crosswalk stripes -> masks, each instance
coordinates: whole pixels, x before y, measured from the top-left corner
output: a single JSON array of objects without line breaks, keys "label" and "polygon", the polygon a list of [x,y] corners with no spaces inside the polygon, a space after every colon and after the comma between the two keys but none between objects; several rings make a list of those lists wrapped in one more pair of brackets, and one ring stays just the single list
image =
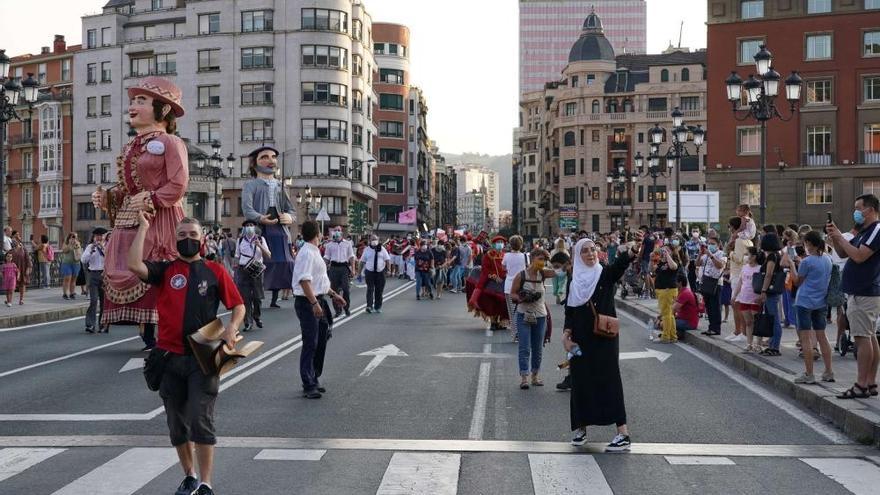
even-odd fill
[{"label": "crosswalk stripes", "polygon": [[394,453],[376,495],[397,495],[420,494],[445,495],[456,495],[461,459],[461,454],[439,453]]},{"label": "crosswalk stripes", "polygon": [[801,461],[811,466],[843,486],[855,495],[876,495],[880,481],[880,470],[877,466],[866,460],[842,458],[838,459],[818,458],[802,458]]},{"label": "crosswalk stripes", "polygon": [[57,491],[52,495],[131,495],[153,479],[178,462],[176,451],[172,448],[132,448],[81,477]]},{"label": "crosswalk stripes", "polygon": [[613,492],[593,455],[548,454],[528,454],[529,461],[535,493],[543,495],[561,495],[565,494],[578,495],[613,495]]},{"label": "crosswalk stripes", "polygon": [[18,474],[66,450],[67,449],[45,448],[6,448],[0,450],[0,482]]},{"label": "crosswalk stripes", "polygon": [[666,461],[671,465],[736,465],[734,461],[726,457],[704,456],[665,456]]},{"label": "crosswalk stripes", "polygon": [[320,461],[326,452],[326,450],[303,449],[263,449],[254,458],[254,460],[268,460],[291,461]]}]

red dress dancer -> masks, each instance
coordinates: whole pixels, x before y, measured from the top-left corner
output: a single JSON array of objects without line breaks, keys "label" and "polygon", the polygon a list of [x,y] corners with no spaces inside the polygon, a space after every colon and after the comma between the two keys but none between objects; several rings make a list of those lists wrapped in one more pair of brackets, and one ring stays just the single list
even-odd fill
[{"label": "red dress dancer", "polygon": [[[118,184],[108,191],[100,189],[92,195],[93,202],[102,209],[108,211],[113,228],[106,247],[104,285],[106,297],[101,325],[104,330],[112,323],[145,325],[158,323],[155,289],[144,283],[128,269],[126,260],[128,251],[138,229],[138,212],[143,210],[154,214],[144,245],[144,258],[150,261],[172,260],[177,258],[175,228],[184,215],[181,203],[188,186],[188,161],[185,143],[173,133],[176,127],[176,118],[184,115],[180,89],[169,81],[156,77],[147,77],[137,86],[128,89],[130,126],[138,133],[123,149],[117,160]],[[150,337],[144,336],[148,346]]]},{"label": "red dress dancer", "polygon": [[470,277],[466,286],[466,291],[468,298],[468,311],[490,323],[492,329],[503,329],[508,324],[510,319],[507,308],[504,291],[504,280],[506,276],[506,272],[502,264],[503,254],[503,249],[506,239],[500,235],[492,238],[492,248],[483,254],[479,277],[474,284]]}]

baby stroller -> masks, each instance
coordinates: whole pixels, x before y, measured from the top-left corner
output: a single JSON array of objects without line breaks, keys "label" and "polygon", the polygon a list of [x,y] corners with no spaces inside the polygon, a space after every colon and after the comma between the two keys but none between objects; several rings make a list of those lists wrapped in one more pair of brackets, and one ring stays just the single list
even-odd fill
[{"label": "baby stroller", "polygon": [[631,293],[637,296],[641,296],[644,291],[644,279],[639,272],[639,267],[637,263],[632,263],[625,272],[621,286],[620,298],[624,299]]}]

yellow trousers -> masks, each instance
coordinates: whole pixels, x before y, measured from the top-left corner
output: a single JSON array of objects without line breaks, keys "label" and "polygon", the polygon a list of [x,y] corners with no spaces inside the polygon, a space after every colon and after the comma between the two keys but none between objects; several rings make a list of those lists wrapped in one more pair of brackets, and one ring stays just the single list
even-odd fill
[{"label": "yellow trousers", "polygon": [[661,337],[666,340],[677,341],[676,323],[674,314],[673,307],[678,295],[678,289],[657,289],[656,294],[658,302],[661,322],[662,326],[662,333]]}]

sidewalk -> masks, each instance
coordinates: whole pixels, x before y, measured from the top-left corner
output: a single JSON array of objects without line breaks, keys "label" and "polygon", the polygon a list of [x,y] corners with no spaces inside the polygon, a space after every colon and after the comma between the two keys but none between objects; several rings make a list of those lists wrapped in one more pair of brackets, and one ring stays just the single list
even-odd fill
[{"label": "sidewalk", "polygon": [[[832,423],[857,442],[880,446],[880,402],[879,398],[844,400],[837,399],[836,395],[851,387],[857,378],[856,361],[849,352],[844,358],[835,352],[832,357],[832,366],[836,382],[811,385],[798,385],[793,382],[794,378],[804,371],[803,361],[798,355],[796,329],[783,329],[781,356],[769,357],[744,353],[745,343],[732,343],[722,340],[733,332],[733,317],[731,309],[730,321],[722,324],[722,335],[712,337],[699,334],[708,327],[706,318],[701,319],[699,330],[687,332],[685,342],[738,370],[794,401]],[[624,300],[616,298],[617,308],[643,321],[658,314],[658,302],[654,299],[645,300],[630,298]],[[817,376],[822,373],[824,366],[821,359],[815,362],[814,372]],[[836,325],[832,324],[826,330],[831,342],[836,335]]]},{"label": "sidewalk", "polygon": [[0,330],[25,325],[50,322],[85,315],[89,302],[88,296],[77,294],[76,300],[63,300],[62,295],[62,290],[60,286],[47,289],[32,289],[25,292],[24,305],[18,305],[19,293],[14,293],[12,301],[12,307],[5,307],[5,294],[0,295]]}]

